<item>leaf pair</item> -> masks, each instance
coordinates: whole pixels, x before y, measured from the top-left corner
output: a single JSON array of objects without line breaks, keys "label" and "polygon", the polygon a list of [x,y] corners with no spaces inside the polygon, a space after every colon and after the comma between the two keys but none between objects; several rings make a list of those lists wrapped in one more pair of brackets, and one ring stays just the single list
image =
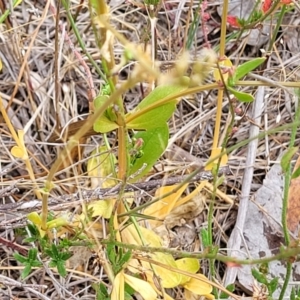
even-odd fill
[{"label": "leaf pair", "polygon": [[[139,132],[134,134],[132,139],[138,139],[142,141],[142,146],[140,150],[141,155],[131,160],[130,172],[129,175],[133,175],[131,181],[136,181],[148,173],[152,167],[165,150],[168,144],[169,130],[167,122],[174,112],[176,108],[177,101],[176,99],[181,92],[188,88],[187,86],[181,85],[166,85],[164,86],[159,86],[143,99],[141,103],[132,111],[125,116],[125,125],[127,129],[131,129]],[[117,122],[117,114],[116,116],[117,107],[112,106],[94,124],[94,130],[98,132],[105,133],[118,129],[120,125]],[[99,109],[109,97],[107,96],[100,96],[95,99],[95,109]],[[131,152],[129,148],[127,152]]]},{"label": "leaf pair", "polygon": [[226,85],[226,89],[231,93],[241,102],[252,102],[254,99],[252,95],[248,93],[246,93],[239,91],[234,88],[236,82],[242,78],[262,64],[267,59],[264,57],[260,58],[256,58],[252,60],[246,62],[238,66],[235,70],[229,58],[223,59],[219,64],[220,68],[225,67],[225,73],[219,70],[215,70],[214,77],[216,81],[220,81],[222,77]]}]

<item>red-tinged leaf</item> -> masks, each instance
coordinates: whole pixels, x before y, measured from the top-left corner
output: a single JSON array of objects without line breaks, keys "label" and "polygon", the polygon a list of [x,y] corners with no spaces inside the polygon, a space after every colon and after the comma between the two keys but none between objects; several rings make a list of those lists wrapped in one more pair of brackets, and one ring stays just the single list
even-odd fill
[{"label": "red-tinged leaf", "polygon": [[227,23],[228,23],[233,27],[238,28],[242,27],[241,26],[237,17],[235,16],[228,15],[227,18]]},{"label": "red-tinged leaf", "polygon": [[293,4],[293,1],[291,0],[281,0],[280,3],[283,4],[288,5]]},{"label": "red-tinged leaf", "polygon": [[271,8],[272,4],[272,0],[265,0],[262,5],[262,11],[265,13]]}]

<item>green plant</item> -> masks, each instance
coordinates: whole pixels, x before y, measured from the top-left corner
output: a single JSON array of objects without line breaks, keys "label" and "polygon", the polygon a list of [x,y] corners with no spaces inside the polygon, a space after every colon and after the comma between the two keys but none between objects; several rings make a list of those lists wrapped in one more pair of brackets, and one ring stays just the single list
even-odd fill
[{"label": "green plant", "polygon": [[269,279],[268,276],[269,272],[268,265],[266,262],[266,264],[262,264],[259,269],[253,268],[251,270],[253,276],[257,281],[265,286],[267,286],[266,287],[268,291],[268,299],[273,299],[272,296],[273,294],[276,290],[278,286],[278,282],[279,278],[277,278]]},{"label": "green plant", "polygon": [[38,249],[36,248],[30,248],[28,252],[28,256],[26,257],[17,253],[14,254],[14,258],[25,266],[25,267],[21,274],[21,278],[23,279],[27,277],[30,273],[33,267],[40,267],[43,265],[39,260],[37,256],[38,254]]},{"label": "green plant", "polygon": [[[213,244],[213,213],[217,188],[224,179],[218,176],[219,167],[227,164],[227,154],[242,145],[227,149],[227,144],[231,137],[234,118],[234,104],[230,102],[230,118],[224,141],[221,146],[219,136],[223,96],[230,98],[231,93],[240,102],[250,102],[254,99],[251,94],[239,91],[239,86],[255,86],[267,83],[257,81],[255,82],[244,80],[247,75],[265,62],[267,58],[257,58],[234,67],[231,61],[224,56],[225,52],[227,11],[228,1],[224,1],[224,11],[222,19],[220,54],[218,59],[214,51],[208,49],[190,65],[190,53],[185,52],[174,65],[174,72],[163,77],[153,61],[155,49],[151,58],[134,44],[129,42],[110,24],[108,7],[105,1],[89,1],[93,29],[102,55],[101,68],[86,52],[70,10],[70,1],[62,1],[72,28],[81,47],[96,70],[105,82],[100,93],[90,104],[90,115],[85,124],[67,141],[66,146],[49,171],[43,190],[35,188],[36,195],[42,199],[43,207],[41,216],[36,213],[29,214],[28,218],[37,226],[29,225],[30,237],[24,241],[37,243],[44,259],[50,258],[50,267],[56,267],[61,277],[66,275],[65,261],[72,255],[68,250],[71,245],[83,241],[78,233],[71,242],[69,237],[59,241],[53,241],[51,229],[59,230],[64,227],[79,227],[78,232],[82,232],[89,222],[100,216],[109,220],[109,242],[106,243],[104,268],[114,289],[110,296],[104,283],[94,287],[99,299],[118,299],[122,296],[130,295],[141,286],[154,298],[159,294],[152,285],[150,274],[146,279],[141,276],[134,277],[128,274],[129,261],[137,261],[129,247],[136,244],[139,250],[149,250],[153,255],[151,262],[142,257],[138,257],[152,273],[153,277],[159,277],[164,272],[173,280],[172,284],[161,279],[160,289],[179,286],[188,287],[193,278],[203,283],[197,285],[203,288],[205,295],[209,296],[212,286],[216,289],[221,287],[210,282],[201,274],[195,274],[200,269],[197,260],[184,261],[190,263],[189,268],[179,268],[168,249],[164,249],[160,243],[155,244],[155,252],[148,244],[158,239],[154,236],[149,240],[145,230],[137,221],[142,215],[135,212],[162,199],[166,202],[168,196],[176,194],[177,200],[184,202],[180,197],[186,186],[183,184],[176,186],[159,196],[151,203],[132,209],[131,194],[123,192],[127,183],[134,183],[151,174],[154,166],[166,149],[169,138],[169,129],[168,120],[173,116],[177,106],[183,96],[204,91],[218,90],[217,113],[213,143],[210,158],[206,164],[207,170],[211,170],[214,177],[214,188],[208,214],[208,228],[200,232],[205,250],[203,255],[196,258],[206,258],[210,260],[210,273],[214,276],[214,263],[216,259],[226,261],[224,257],[218,255],[219,248]],[[69,156],[73,148],[77,146],[81,138],[91,127],[103,136],[104,144],[93,151],[88,162],[88,175],[96,179],[91,188],[121,186],[119,194],[105,201],[101,200],[82,206],[81,224],[73,224],[65,217],[49,218],[48,200],[51,190],[55,188],[54,178],[59,167]],[[127,112],[123,100],[130,88],[145,81],[153,87],[137,106]],[[18,135],[9,127],[17,145],[14,152],[16,156],[25,160],[31,180],[35,183],[21,131]],[[128,61],[137,62],[128,79],[119,85],[116,74]],[[261,12],[254,10],[249,20],[237,20],[242,31],[264,19]],[[20,256],[15,258],[25,264],[26,276],[30,273],[31,268],[37,264],[36,253],[30,252],[30,259]],[[120,64],[116,65],[114,58],[113,41],[116,37],[124,48]],[[270,294],[274,292],[276,282],[267,280],[264,274],[254,271],[252,275],[268,286]],[[150,10],[149,17],[154,34],[155,8],[148,6],[159,5],[158,1],[145,1],[145,5]],[[106,134],[116,135],[118,147],[117,152],[111,149]],[[187,48],[189,48],[199,19],[198,15],[190,32]],[[135,241],[124,243],[128,226],[132,231],[131,236],[135,235]],[[203,81],[214,70],[214,83],[207,84]],[[233,289],[230,285],[227,290],[223,291],[222,298],[226,298]],[[283,161],[286,172],[290,163],[291,155],[287,162]],[[148,218],[157,221],[157,216],[149,214]],[[190,66],[192,69],[190,79],[186,76]],[[281,253],[281,257],[287,258],[295,252],[289,253],[285,256]],[[99,183],[98,177],[107,179]],[[156,80],[162,83],[155,87]],[[134,289],[128,293],[129,285]],[[284,82],[280,82],[285,86],[289,85]]]},{"label": "green plant", "polygon": [[67,274],[65,266],[66,261],[72,256],[72,253],[71,253],[67,251],[63,252],[54,244],[53,245],[52,243],[51,248],[47,248],[44,250],[47,255],[51,258],[51,260],[49,264],[49,267],[57,267],[58,273],[63,277],[65,277]]}]

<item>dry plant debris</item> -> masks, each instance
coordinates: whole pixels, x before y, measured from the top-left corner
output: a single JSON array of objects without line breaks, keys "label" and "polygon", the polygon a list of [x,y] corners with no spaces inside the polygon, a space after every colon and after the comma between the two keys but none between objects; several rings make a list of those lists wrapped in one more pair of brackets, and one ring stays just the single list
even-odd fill
[{"label": "dry plant debris", "polygon": [[[35,234],[45,235],[40,215],[44,184],[50,169],[66,147],[70,137],[87,124],[87,116],[94,108],[92,100],[106,86],[96,67],[105,60],[110,62],[109,49],[113,43],[113,52],[116,63],[110,80],[117,80],[119,87],[136,72],[134,60],[126,60],[121,39],[113,39],[113,30],[125,37],[133,51],[141,52],[145,63],[151,62],[148,52],[154,23],[157,40],[156,60],[161,74],[160,83],[179,84],[183,73],[190,75],[194,86],[200,78],[206,84],[214,84],[213,76],[199,78],[195,61],[203,59],[203,49],[208,40],[212,47],[218,49],[220,42],[222,4],[216,1],[209,1],[205,11],[211,18],[207,20],[201,12],[200,24],[192,41],[188,40],[188,29],[196,25],[193,19],[199,12],[196,1],[161,1],[155,21],[150,18],[143,1],[109,1],[112,28],[100,52],[94,30],[101,30],[104,23],[99,22],[94,29],[88,3],[70,0],[68,11],[63,6],[55,7],[49,2],[24,0],[16,3],[13,9],[0,3],[1,13],[10,8],[10,14],[0,25],[0,60],[1,64],[0,89],[2,113],[0,117],[0,174],[1,178],[0,231],[0,282],[0,298],[53,299],[100,299],[99,282],[101,282],[112,299],[121,299],[128,284],[144,299],[199,299],[194,292],[212,299],[212,286],[223,292],[224,264],[216,264],[215,285],[205,277],[209,274],[207,261],[193,258],[179,258],[169,253],[147,253],[136,249],[130,252],[125,249],[121,256],[113,255],[117,246],[101,244],[115,234],[115,241],[142,247],[164,247],[194,253],[202,253],[206,248],[204,237],[198,233],[207,228],[208,211],[212,200],[216,196],[213,208],[213,239],[216,247],[225,248],[233,228],[239,203],[247,153],[247,144],[234,148],[224,162],[229,166],[230,172],[226,172],[217,188],[205,178],[195,177],[180,188],[177,183],[197,168],[201,169],[212,154],[216,108],[216,94],[214,90],[200,92],[183,97],[169,122],[170,136],[168,150],[149,172],[142,182],[122,186],[122,179],[117,177],[105,157],[116,157],[119,142],[115,133],[109,133],[105,139],[91,127],[80,139],[77,145],[60,165],[54,176],[49,205],[50,214],[46,225],[52,229],[48,238],[58,244],[63,241],[66,251],[54,247],[47,250],[53,260],[43,260],[41,249],[33,246]],[[299,44],[295,35],[299,29],[299,15],[296,7],[286,13],[263,74],[266,83],[258,131],[264,132],[292,122],[296,103],[293,83],[299,82]],[[257,141],[257,154],[253,159],[253,177],[249,185],[251,195],[258,195],[266,176],[288,145],[290,136],[289,127],[266,135]],[[277,16],[270,20],[267,26],[250,31],[238,38],[234,28],[229,30],[225,54],[235,66],[262,55],[260,48],[267,49],[269,35],[276,27]],[[233,147],[248,138],[249,128],[255,126],[248,103],[236,102],[234,128],[227,144],[228,148]],[[133,85],[123,96],[126,111],[131,113],[149,93],[154,83],[154,75],[149,73],[141,83]],[[298,208],[297,191],[298,179],[293,179],[290,192],[288,219],[290,230],[294,231],[299,222],[294,208]],[[231,119],[230,100],[226,95],[222,104],[221,135],[215,149],[221,149]],[[24,281],[21,277],[27,262],[23,257],[24,265],[18,263],[13,255],[16,251],[25,258],[29,254],[36,264]],[[155,199],[159,200],[141,211],[134,211],[138,226],[126,215],[127,205],[133,210]],[[67,19],[69,12],[73,15],[78,33],[85,45],[84,51],[80,50],[74,31]],[[231,14],[245,18],[245,6],[231,0]],[[115,218],[111,224],[107,221],[119,202],[121,191],[124,202],[118,208],[119,219]],[[253,289],[245,292],[237,291],[235,297],[247,292],[254,295],[265,288],[253,284]],[[257,86],[246,85],[241,88],[242,92],[256,95]],[[67,262],[65,279],[60,274],[59,258]],[[114,280],[107,271],[107,266],[116,261]],[[254,218],[248,214],[247,225],[255,229]],[[246,75],[249,80],[261,80],[256,73]],[[31,219],[38,230],[25,228]],[[189,42],[191,42],[190,55],[182,51]],[[126,268],[117,268],[124,256]],[[136,160],[140,154],[134,144],[133,149]],[[80,245],[68,245],[68,240],[76,240]],[[234,4],[238,4],[239,12],[233,10]],[[29,231],[32,239],[24,241]],[[87,54],[96,62],[96,66],[92,64]],[[169,192],[169,196],[159,199],[161,195]],[[259,213],[270,214],[259,207]],[[287,83],[284,87],[273,82]],[[262,234],[271,233],[268,227]],[[104,140],[110,147],[103,148]],[[164,288],[170,288],[167,295]]]}]

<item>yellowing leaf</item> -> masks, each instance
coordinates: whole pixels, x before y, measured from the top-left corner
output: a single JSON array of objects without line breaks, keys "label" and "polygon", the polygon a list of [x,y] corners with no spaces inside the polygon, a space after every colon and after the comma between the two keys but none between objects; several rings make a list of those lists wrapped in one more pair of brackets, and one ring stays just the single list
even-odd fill
[{"label": "yellowing leaf", "polygon": [[34,224],[38,226],[41,225],[41,219],[40,215],[36,212],[32,212],[27,215],[28,220],[29,220]]},{"label": "yellowing leaf", "polygon": [[[210,163],[205,166],[205,170],[208,171],[212,170],[213,166],[218,163],[219,157],[222,151],[222,148],[220,147],[216,148],[213,148],[211,154],[210,159],[216,158]],[[220,166],[224,166],[226,165],[228,161],[228,157],[226,153],[222,155],[221,162]]]},{"label": "yellowing leaf", "polygon": [[111,178],[114,173],[113,165],[116,163],[116,159],[114,155],[110,153],[108,149],[104,145],[96,149],[91,153],[91,157],[88,161],[87,168],[88,174],[91,178],[91,188],[95,188],[99,187],[106,188],[116,185],[116,181],[113,179],[106,179],[109,175]]},{"label": "yellowing leaf", "polygon": [[125,282],[128,284],[137,292],[142,296],[144,300],[153,300],[157,299],[157,294],[151,285],[147,282],[138,278],[125,274],[124,273]]},{"label": "yellowing leaf", "polygon": [[18,6],[18,5],[22,3],[22,0],[16,0],[18,1],[14,1],[13,6],[14,8]]},{"label": "yellowing leaf", "polygon": [[177,201],[174,208],[176,208],[182,205],[196,197],[206,185],[208,181],[201,181],[201,183],[197,186],[195,190],[186,196]]},{"label": "yellowing leaf", "polygon": [[123,270],[116,275],[116,276],[113,283],[113,287],[111,295],[111,300],[124,300],[125,297],[124,292],[124,275]]},{"label": "yellowing leaf", "polygon": [[[184,258],[176,260],[176,264],[178,269],[195,274],[196,273],[197,273],[200,267],[200,264],[198,259],[192,258]],[[183,285],[188,282],[191,278],[191,277],[184,275],[182,275],[182,278],[180,284]]]},{"label": "yellowing leaf", "polygon": [[140,226],[139,228],[140,234],[141,232],[142,239],[141,241],[141,238],[137,230],[133,224],[132,224],[122,230],[121,235],[122,237],[122,241],[126,243],[131,243],[137,245],[143,245],[142,240],[146,243],[148,246],[157,247],[161,247],[162,243],[162,242],[159,236],[152,231]]},{"label": "yellowing leaf", "polygon": [[[168,270],[167,267],[163,267],[153,264],[152,265],[153,269],[155,270],[155,274],[161,279],[162,285],[165,288],[172,288],[177,286],[180,284],[182,277],[183,276],[179,273]],[[152,259],[156,261],[164,264],[173,268],[174,268],[178,269],[175,261],[172,255],[159,252],[152,254]]]},{"label": "yellowing leaf", "polygon": [[47,223],[47,228],[51,229],[54,228],[55,228],[69,224],[67,220],[65,219],[67,218],[59,217],[61,218],[57,218],[52,220],[48,222]]},{"label": "yellowing leaf", "polygon": [[[225,59],[219,62],[219,64],[222,74],[223,78],[225,83],[227,83],[228,77],[229,77],[228,72],[225,72],[230,68],[232,67],[232,63],[229,58],[225,58]],[[213,75],[216,82],[217,80],[217,82],[222,80],[221,77],[222,79],[219,69],[215,69]],[[221,67],[227,67],[227,70],[224,68]]]},{"label": "yellowing leaf", "polygon": [[[176,203],[176,202],[180,197],[186,188],[188,184],[184,184],[177,192],[171,194],[168,196],[151,205],[144,210],[144,214],[151,216],[156,216],[162,219],[164,219],[174,207]],[[156,197],[160,197],[168,193],[173,191],[177,186],[173,186],[165,186],[158,189],[157,190],[155,195]],[[162,223],[161,221],[151,220],[149,220],[149,223],[154,227],[156,227]]]},{"label": "yellowing leaf", "polygon": [[108,206],[107,202],[102,200],[98,200],[93,203],[88,205],[88,210],[92,210],[92,217],[103,216],[106,214],[108,207]]},{"label": "yellowing leaf", "polygon": [[200,274],[197,274],[195,275],[197,278],[192,277],[185,285],[184,283],[184,288],[198,295],[206,295],[211,293],[212,291],[212,286],[207,282],[209,281],[204,275]]},{"label": "yellowing leaf", "polygon": [[11,152],[12,155],[17,158],[23,158],[24,156],[24,152],[22,148],[17,146],[13,146],[15,147],[12,147]]}]

